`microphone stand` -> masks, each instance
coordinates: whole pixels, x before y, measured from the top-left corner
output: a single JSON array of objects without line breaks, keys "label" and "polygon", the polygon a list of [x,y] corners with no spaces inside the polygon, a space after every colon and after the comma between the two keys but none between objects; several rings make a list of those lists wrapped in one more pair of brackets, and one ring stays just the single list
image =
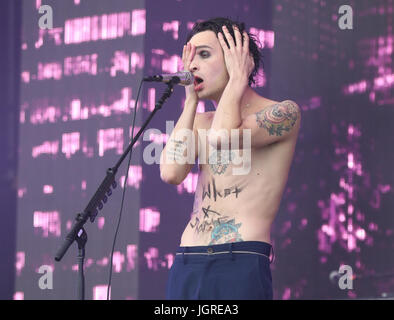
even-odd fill
[{"label": "microphone stand", "polygon": [[75,239],[78,245],[78,267],[79,271],[78,276],[78,300],[85,300],[84,287],[85,286],[83,267],[85,255],[85,247],[87,240],[87,235],[86,231],[83,227],[89,218],[92,223],[93,223],[98,213],[98,211],[103,209],[104,204],[108,201],[108,197],[112,194],[112,189],[116,188],[117,184],[115,180],[115,176],[119,167],[142,133],[157,111],[161,108],[164,103],[172,94],[174,85],[180,82],[180,77],[175,76],[167,83],[167,87],[165,91],[158,102],[156,102],[155,107],[135,137],[133,137],[131,142],[114,167],[107,169],[106,176],[87,205],[83,212],[76,215],[74,224],[62,245],[58,250],[55,256],[55,261],[60,261]]},{"label": "microphone stand", "polygon": [[78,246],[79,253],[78,256],[78,300],[85,300],[85,287],[84,268],[85,249],[85,245],[87,241],[87,235],[86,231],[83,227],[78,234],[77,238],[76,239]]}]

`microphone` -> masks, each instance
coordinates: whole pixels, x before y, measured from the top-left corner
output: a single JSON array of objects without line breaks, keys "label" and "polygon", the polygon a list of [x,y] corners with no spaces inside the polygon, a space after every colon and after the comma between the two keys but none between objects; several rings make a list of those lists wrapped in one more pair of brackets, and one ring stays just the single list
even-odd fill
[{"label": "microphone", "polygon": [[154,82],[164,82],[166,83],[172,81],[170,80],[175,80],[177,84],[181,85],[186,86],[190,85],[194,83],[194,77],[192,73],[188,71],[179,71],[179,72],[171,74],[163,74],[151,76],[144,77],[143,81]]}]

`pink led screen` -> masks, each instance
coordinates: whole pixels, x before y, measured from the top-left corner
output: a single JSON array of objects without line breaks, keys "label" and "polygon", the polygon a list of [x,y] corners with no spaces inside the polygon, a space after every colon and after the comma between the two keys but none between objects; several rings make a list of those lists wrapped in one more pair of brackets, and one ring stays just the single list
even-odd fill
[{"label": "pink led screen", "polygon": [[[144,69],[144,43],[146,31],[146,11],[144,1],[25,1],[23,9],[22,62],[21,78],[20,133],[20,154],[18,192],[18,231],[15,299],[77,299],[77,246],[75,242],[61,261],[55,263],[54,256],[69,230],[77,213],[84,209],[105,174],[107,168],[114,166],[119,156],[127,146],[130,136],[137,89]],[[138,240],[140,232],[157,232],[159,220],[147,214],[145,227],[140,231],[139,225],[140,198],[143,176],[140,154],[141,145],[137,144],[129,170],[127,190],[122,222],[112,260],[112,299],[138,299],[138,269],[152,262],[149,250],[141,251]],[[106,299],[111,251],[119,209],[127,162],[120,169],[116,178],[118,186],[93,224],[89,223],[85,226],[88,236],[85,261],[86,287],[86,299]],[[35,19],[40,5],[50,5],[54,11],[53,29],[39,29]],[[39,268],[44,265],[52,266],[53,272],[53,289],[43,289],[39,287]],[[136,131],[146,103],[138,105]],[[139,256],[143,258],[139,266]]]}]

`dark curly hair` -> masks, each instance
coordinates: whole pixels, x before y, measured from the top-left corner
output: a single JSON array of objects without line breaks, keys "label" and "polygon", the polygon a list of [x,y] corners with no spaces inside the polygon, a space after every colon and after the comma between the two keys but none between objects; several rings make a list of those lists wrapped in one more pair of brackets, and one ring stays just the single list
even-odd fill
[{"label": "dark curly hair", "polygon": [[[248,33],[245,28],[245,24],[242,22],[234,21],[229,18],[219,17],[203,21],[197,21],[194,25],[191,31],[187,36],[186,43],[196,34],[205,31],[209,30],[215,32],[216,36],[219,32],[223,33],[222,26],[225,25],[229,31],[235,42],[235,37],[233,29],[233,25],[237,26],[240,32],[243,40],[243,31],[247,32],[249,38],[249,51],[252,55],[254,60],[254,68],[249,77],[248,81],[248,85],[255,84],[255,78],[257,74],[260,65],[260,61],[264,64],[262,59],[262,55],[258,45],[259,41],[255,35]],[[225,37],[223,37],[228,47],[229,45]]]}]

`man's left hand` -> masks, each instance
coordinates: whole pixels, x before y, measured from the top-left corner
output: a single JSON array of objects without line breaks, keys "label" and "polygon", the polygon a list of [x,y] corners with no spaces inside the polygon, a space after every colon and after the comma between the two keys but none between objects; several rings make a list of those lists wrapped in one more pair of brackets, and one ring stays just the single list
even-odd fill
[{"label": "man's left hand", "polygon": [[227,45],[225,41],[221,32],[218,33],[218,38],[223,50],[225,62],[230,79],[231,80],[242,81],[242,85],[243,84],[247,85],[249,76],[254,68],[254,61],[252,57],[249,52],[249,39],[248,35],[244,30],[243,35],[243,42],[242,39],[241,34],[237,27],[233,26],[234,33],[236,41],[235,42],[233,38],[227,28],[223,25],[223,32],[226,39],[229,44],[230,48]]}]

